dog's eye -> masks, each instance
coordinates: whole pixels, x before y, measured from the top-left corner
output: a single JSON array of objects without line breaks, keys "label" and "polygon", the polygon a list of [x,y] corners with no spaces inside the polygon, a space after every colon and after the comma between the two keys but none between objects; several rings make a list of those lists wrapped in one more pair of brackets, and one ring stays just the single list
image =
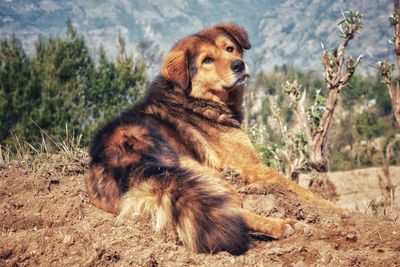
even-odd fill
[{"label": "dog's eye", "polygon": [[230,53],[231,53],[235,50],[234,49],[232,46],[228,46],[227,48],[226,46],[226,51]]},{"label": "dog's eye", "polygon": [[209,64],[213,62],[214,60],[214,59],[208,56],[204,58],[202,62],[202,64]]}]

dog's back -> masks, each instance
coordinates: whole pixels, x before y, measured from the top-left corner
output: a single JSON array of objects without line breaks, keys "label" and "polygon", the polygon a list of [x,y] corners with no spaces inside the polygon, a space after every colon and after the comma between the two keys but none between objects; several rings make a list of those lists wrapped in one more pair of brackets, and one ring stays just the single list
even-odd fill
[{"label": "dog's back", "polygon": [[[150,88],[148,95],[140,105],[123,113],[116,119],[104,126],[93,140],[90,152],[91,159],[90,168],[85,178],[89,196],[96,205],[105,210],[117,214],[121,217],[131,214],[149,213],[155,215],[156,229],[160,230],[168,223],[174,226],[181,240],[189,247],[198,252],[205,252],[225,250],[235,253],[240,253],[246,250],[249,242],[247,226],[237,209],[240,204],[232,190],[211,172],[208,172],[198,164],[204,159],[204,148],[202,142],[206,141],[207,133],[204,129],[204,123],[209,127],[240,127],[231,114],[227,114],[226,119],[219,122],[202,113],[201,110],[218,109],[218,105],[202,102],[197,104],[192,102],[187,106],[189,102],[178,94],[171,97],[173,85],[160,76]],[[218,112],[228,112],[226,109]]]}]

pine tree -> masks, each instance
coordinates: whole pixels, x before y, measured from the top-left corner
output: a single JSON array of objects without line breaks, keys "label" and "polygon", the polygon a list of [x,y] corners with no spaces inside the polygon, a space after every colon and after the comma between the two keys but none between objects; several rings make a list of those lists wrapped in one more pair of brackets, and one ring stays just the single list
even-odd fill
[{"label": "pine tree", "polygon": [[21,42],[13,35],[10,39],[2,40],[0,44],[0,130],[0,142],[6,139],[10,132],[16,130],[21,131],[21,124],[22,124],[29,119],[28,113],[34,105],[34,102],[37,98],[36,91],[30,86],[29,59],[23,49]]},{"label": "pine tree", "polygon": [[62,138],[65,133],[65,124],[68,124],[70,129],[74,131],[80,131],[80,124],[85,118],[84,114],[83,93],[86,87],[90,86],[90,77],[93,71],[93,64],[83,36],[78,36],[70,21],[67,25],[67,38],[50,38],[46,41],[40,40],[37,46],[36,56],[33,61],[36,67],[34,71],[36,76],[40,78],[39,82],[41,90],[41,101],[34,113],[32,120],[50,136],[57,136]]}]

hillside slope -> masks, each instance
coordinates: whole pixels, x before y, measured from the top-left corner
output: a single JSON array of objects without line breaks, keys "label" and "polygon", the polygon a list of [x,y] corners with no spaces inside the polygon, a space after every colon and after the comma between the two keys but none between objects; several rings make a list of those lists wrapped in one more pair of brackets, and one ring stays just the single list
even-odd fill
[{"label": "hillside slope", "polygon": [[118,29],[127,38],[129,50],[131,53],[134,45],[145,39],[153,41],[162,54],[177,40],[208,26],[222,22],[232,21],[242,25],[248,30],[253,46],[250,56],[252,68],[272,70],[275,64],[280,65],[284,63],[307,69],[321,69],[320,56],[322,49],[320,43],[323,42],[327,48],[333,48],[338,42],[338,32],[335,27],[341,16],[339,11],[348,9],[359,10],[365,14],[365,27],[357,41],[353,42],[350,52],[354,54],[365,53],[365,60],[361,67],[362,72],[375,71],[368,66],[392,54],[392,49],[388,42],[392,33],[388,23],[388,17],[392,10],[393,0],[358,0],[354,1],[342,0],[335,1],[309,0],[298,1],[294,0],[260,0],[252,1],[248,0],[234,1],[183,0],[171,2],[159,0],[152,1],[130,0],[104,1],[87,0],[87,1],[36,0],[0,1],[0,37],[10,36],[14,33],[23,40],[24,45],[33,51],[38,34],[49,35],[62,35],[65,31],[65,23],[69,17],[88,40],[94,53],[102,42],[109,53],[115,54]]},{"label": "hillside slope", "polygon": [[[54,155],[33,163],[25,161],[16,161],[2,165],[0,175],[0,266],[128,266],[206,266],[307,266],[311,265],[328,266],[397,266],[400,261],[400,225],[379,217],[370,217],[354,212],[341,213],[306,203],[297,202],[291,193],[282,188],[270,187],[267,195],[243,195],[244,205],[258,214],[279,217],[289,217],[296,218],[304,222],[306,226],[288,239],[278,241],[254,234],[254,246],[245,255],[233,256],[225,252],[212,255],[192,253],[178,242],[170,230],[161,234],[154,234],[150,217],[128,219],[121,225],[116,225],[116,217],[94,207],[88,200],[82,179],[86,161],[72,161],[60,155]],[[355,177],[354,173],[348,177],[362,181],[361,177]]]}]

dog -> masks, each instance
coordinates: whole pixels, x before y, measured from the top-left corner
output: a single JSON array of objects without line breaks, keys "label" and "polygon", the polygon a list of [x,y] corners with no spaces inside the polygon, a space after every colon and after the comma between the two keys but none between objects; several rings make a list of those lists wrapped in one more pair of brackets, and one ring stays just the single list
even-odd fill
[{"label": "dog", "polygon": [[156,231],[160,231],[167,225],[171,225],[184,245],[195,252],[204,253],[226,251],[232,254],[242,254],[249,249],[250,241],[249,232],[259,232],[277,239],[293,234],[295,220],[263,217],[242,208],[240,196],[233,186],[221,178],[220,171],[227,166],[237,171],[247,184],[278,184],[287,188],[303,199],[317,199],[314,195],[261,163],[253,146],[242,125],[243,117],[242,105],[244,92],[249,76],[248,68],[243,59],[244,51],[251,47],[246,30],[235,24],[227,23],[205,29],[177,42],[165,57],[160,73],[151,84],[144,99],[137,105],[123,112],[100,129],[92,141],[90,149],[90,166],[84,178],[89,198],[99,208],[118,215],[119,219],[136,214],[153,214]]}]

